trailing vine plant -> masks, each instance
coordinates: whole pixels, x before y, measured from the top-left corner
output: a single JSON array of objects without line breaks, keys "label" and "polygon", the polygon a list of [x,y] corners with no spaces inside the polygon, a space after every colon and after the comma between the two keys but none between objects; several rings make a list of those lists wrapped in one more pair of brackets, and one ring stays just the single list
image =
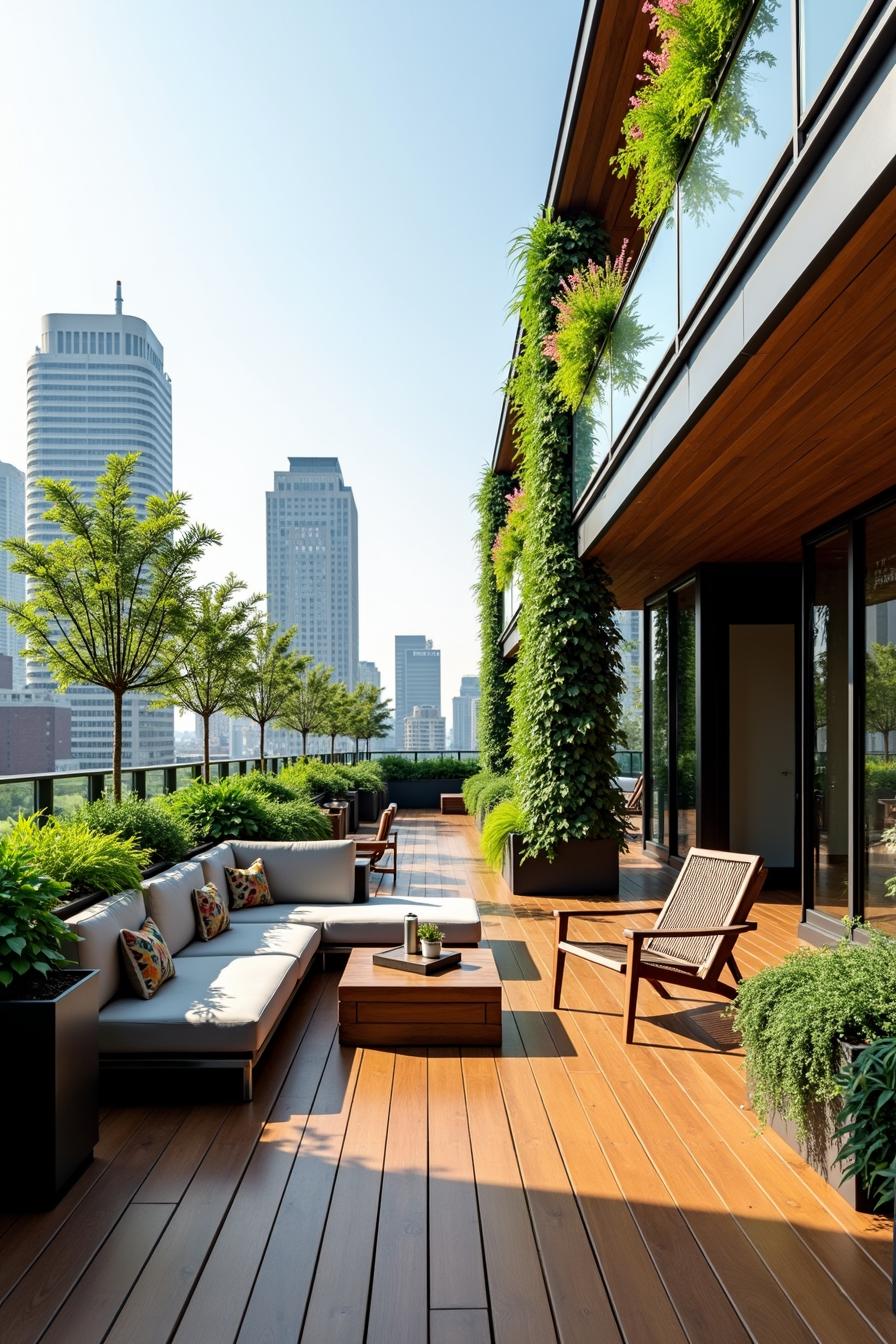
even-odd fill
[{"label": "trailing vine plant", "polygon": [[526,501],[525,493],[519,487],[507,495],[507,516],[504,524],[497,534],[492,549],[492,559],[496,584],[498,589],[503,591],[510,582],[521,555],[525,537]]},{"label": "trailing vine plant", "polygon": [[509,740],[510,736],[509,673],[505,666],[500,640],[503,625],[502,596],[496,585],[492,554],[495,540],[507,517],[509,478],[485,468],[473,502],[478,520],[476,539],[478,554],[479,572],[476,590],[480,639],[480,690],[478,720],[478,735],[480,762],[484,770],[502,774],[509,768]]},{"label": "trailing vine plant", "polygon": [[575,838],[611,838],[624,848],[623,801],[615,781],[617,769],[613,754],[619,721],[623,679],[614,602],[606,573],[599,562],[579,559],[571,514],[571,429],[569,412],[557,388],[545,347],[555,316],[553,301],[565,279],[592,259],[606,257],[605,233],[594,219],[561,220],[548,208],[514,242],[511,254],[517,266],[518,284],[513,306],[521,321],[521,346],[509,380],[508,395],[516,416],[519,474],[527,500],[526,538],[521,557],[520,649],[513,677],[511,747],[516,798],[527,821],[527,854],[553,856],[559,843]]},{"label": "trailing vine plant", "polygon": [[[648,0],[643,9],[650,14],[650,27],[658,35],[658,49],[644,51],[645,65],[622,126],[624,143],[610,163],[619,177],[636,174],[635,217],[646,233],[670,203],[683,157],[705,112],[710,111],[710,122],[735,144],[747,129],[759,129],[757,115],[747,97],[745,69],[713,100],[718,73],[746,12],[749,0]],[[710,165],[704,165],[701,184],[691,204],[693,214],[736,193]],[[754,40],[773,23],[779,0],[765,0],[751,31]],[[769,53],[753,50],[749,62],[769,64]]]}]

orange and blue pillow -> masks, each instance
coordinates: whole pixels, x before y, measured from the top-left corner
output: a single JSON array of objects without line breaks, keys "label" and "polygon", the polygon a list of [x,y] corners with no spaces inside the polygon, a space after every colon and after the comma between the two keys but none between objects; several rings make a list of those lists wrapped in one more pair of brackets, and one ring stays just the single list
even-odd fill
[{"label": "orange and blue pillow", "polygon": [[237,910],[261,906],[273,905],[274,901],[268,883],[262,859],[259,857],[246,869],[224,867],[230,895],[230,905],[232,910]]},{"label": "orange and blue pillow", "polygon": [[210,941],[230,928],[230,916],[226,901],[221,897],[215,884],[208,882],[200,889],[193,889],[192,896],[198,938],[203,941]]},{"label": "orange and blue pillow", "polygon": [[124,956],[125,970],[136,993],[144,999],[151,999],[165,981],[175,976],[174,963],[164,937],[155,922],[149,916],[138,931],[120,930],[120,940]]}]

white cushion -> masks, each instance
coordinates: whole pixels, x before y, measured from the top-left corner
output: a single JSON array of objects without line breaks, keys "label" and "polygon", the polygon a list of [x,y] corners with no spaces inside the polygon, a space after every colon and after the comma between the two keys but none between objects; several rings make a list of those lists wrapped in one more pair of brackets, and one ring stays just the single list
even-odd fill
[{"label": "white cushion", "polygon": [[175,955],[196,937],[196,922],[192,896],[193,889],[201,889],[205,881],[201,865],[196,862],[185,862],[147,880],[143,884],[147,909],[159,928],[171,953]]},{"label": "white cushion", "polygon": [[146,917],[143,892],[134,890],[121,893],[107,898],[68,918],[67,923],[74,927],[82,941],[74,945],[79,964],[83,969],[99,969],[99,1004],[104,1004],[118,993],[121,986],[122,970],[119,945],[119,934],[122,929],[139,930]]},{"label": "white cushion", "polygon": [[225,867],[234,868],[235,864],[232,847],[228,841],[220,844],[198,856],[198,861],[201,865],[205,882],[212,882],[220,893],[227,899],[229,892],[225,871]]},{"label": "white cushion", "polygon": [[133,997],[117,997],[105,1005],[99,1013],[99,1052],[117,1054],[161,1053],[186,1055],[216,1053],[255,1054],[260,1049],[286,1005],[300,977],[299,962],[291,955],[230,957],[178,956],[176,977],[164,983],[149,1002]]},{"label": "white cushion", "polygon": [[352,840],[332,841],[230,841],[236,866],[246,868],[257,858],[261,857],[274,901],[278,903],[352,903],[354,899],[354,874],[355,846]]},{"label": "white cushion", "polygon": [[397,945],[403,942],[405,915],[409,912],[417,913],[419,922],[434,922],[443,930],[446,944],[474,945],[480,941],[482,934],[478,909],[474,899],[466,897],[400,897],[376,895],[367,902],[348,906],[335,905],[327,907],[297,904],[290,912],[289,920],[302,924],[312,924],[320,928],[322,945],[375,946]]},{"label": "white cushion", "polygon": [[237,927],[233,926],[210,941],[195,940],[181,950],[177,962],[179,968],[181,958],[213,956],[254,956],[264,954],[292,955],[299,960],[302,975],[321,941],[319,930],[310,926],[284,921],[269,924],[244,922]]}]

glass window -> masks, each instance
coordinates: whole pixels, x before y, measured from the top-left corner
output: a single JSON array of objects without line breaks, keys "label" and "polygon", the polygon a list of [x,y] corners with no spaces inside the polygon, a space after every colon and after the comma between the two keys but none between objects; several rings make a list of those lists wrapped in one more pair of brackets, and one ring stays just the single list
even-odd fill
[{"label": "glass window", "polygon": [[57,353],[64,353],[64,333],[60,331],[57,334],[57,340],[56,345]]},{"label": "glass window", "polygon": [[610,340],[611,376],[611,432],[614,443],[640,398],[645,386],[656,370],[674,339],[677,328],[676,258],[675,212],[670,208],[660,223],[615,322]]},{"label": "glass window", "polygon": [[848,534],[844,531],[815,546],[815,577],[812,619],[814,710],[814,790],[812,814],[815,875],[815,908],[841,918],[848,910],[849,752],[848,565]]},{"label": "glass window", "polygon": [[126,333],[125,340],[125,354],[130,356],[132,345],[132,338],[130,333]]},{"label": "glass window", "polygon": [[65,334],[65,353],[68,354],[72,353],[72,333],[68,330]]},{"label": "glass window", "polygon": [[573,416],[573,501],[580,499],[591,478],[608,456],[610,447],[610,398],[608,361],[603,359],[595,372],[579,406]]},{"label": "glass window", "polygon": [[864,919],[891,934],[896,934],[896,505],[869,516],[866,524],[864,592],[865,610],[865,757]]},{"label": "glass window", "polygon": [[679,183],[680,223],[680,280],[682,320],[688,315],[775,165],[792,132],[791,30],[790,7],[775,0],[762,0],[722,86],[719,96]]},{"label": "glass window", "polygon": [[114,351],[115,355],[120,355],[120,333],[116,332],[114,335]]},{"label": "glass window", "polygon": [[669,841],[668,674],[668,604],[665,599],[649,610],[650,715],[649,839],[660,845],[668,845]]},{"label": "glass window", "polygon": [[74,342],[73,349],[75,354],[80,353],[80,332],[75,331],[74,334]]},{"label": "glass window", "polygon": [[677,852],[682,858],[696,843],[696,812],[697,800],[696,779],[697,757],[696,668],[696,623],[695,584],[691,583],[676,592],[677,620],[676,661],[676,756]]},{"label": "glass window", "polygon": [[96,353],[96,333],[91,331],[90,336],[90,349],[89,351],[92,355]]},{"label": "glass window", "polygon": [[803,113],[809,107],[845,45],[860,16],[867,6],[867,0],[810,0],[800,0],[799,12],[800,26],[800,102]]}]

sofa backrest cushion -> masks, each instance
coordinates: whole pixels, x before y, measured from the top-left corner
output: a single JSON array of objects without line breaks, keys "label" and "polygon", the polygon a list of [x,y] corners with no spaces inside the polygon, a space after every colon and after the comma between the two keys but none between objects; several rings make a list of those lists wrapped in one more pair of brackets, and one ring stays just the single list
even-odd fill
[{"label": "sofa backrest cushion", "polygon": [[224,842],[206,851],[199,856],[198,860],[202,866],[205,882],[214,884],[218,891],[226,897],[228,890],[225,868],[237,866],[235,861],[232,847],[230,842]]},{"label": "sofa backrest cushion", "polygon": [[192,895],[193,891],[202,888],[206,880],[199,862],[190,861],[179,864],[148,880],[143,884],[147,909],[161,932],[171,954],[175,955],[184,947],[196,938],[196,924]]},{"label": "sofa backrest cushion", "polygon": [[145,920],[146,912],[143,892],[134,890],[121,893],[107,898],[69,918],[68,922],[83,940],[73,945],[81,968],[99,970],[99,998],[101,1006],[117,995],[121,989],[122,969],[120,946],[120,933],[122,929],[139,929]]},{"label": "sofa backrest cushion", "polygon": [[351,904],[354,898],[355,844],[350,840],[338,841],[230,841],[236,865],[247,868],[256,858],[262,857],[274,903]]}]

